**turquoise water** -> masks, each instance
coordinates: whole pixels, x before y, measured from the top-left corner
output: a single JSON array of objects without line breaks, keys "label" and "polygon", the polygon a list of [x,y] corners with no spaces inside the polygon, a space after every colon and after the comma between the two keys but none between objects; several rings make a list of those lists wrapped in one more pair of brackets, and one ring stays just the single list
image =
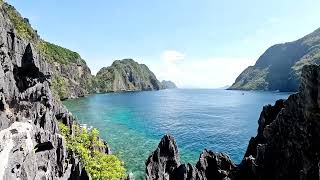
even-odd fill
[{"label": "turquoise water", "polygon": [[252,92],[200,89],[174,89],[172,90],[166,90],[147,92],[136,92],[120,93],[98,94],[78,99],[65,101],[64,103],[67,107],[78,119],[82,123],[98,128],[102,137],[107,140],[111,147],[114,154],[118,155],[125,163],[126,168],[129,172],[133,172],[137,179],[142,179],[144,172],[144,163],[151,152],[155,150],[162,136],[167,133],[172,134],[176,139],[180,152],[182,161],[196,163],[201,152],[205,148],[215,151],[222,151],[227,153],[235,162],[240,162],[247,147],[248,142],[251,136],[255,136],[258,124],[257,121],[263,106],[267,104],[272,104],[278,99],[287,98],[289,94],[276,92]]}]

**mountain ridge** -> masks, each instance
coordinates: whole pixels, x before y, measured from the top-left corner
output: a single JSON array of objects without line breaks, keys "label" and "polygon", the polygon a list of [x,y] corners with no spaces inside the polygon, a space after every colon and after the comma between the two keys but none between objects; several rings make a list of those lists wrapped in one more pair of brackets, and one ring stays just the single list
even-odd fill
[{"label": "mountain ridge", "polygon": [[238,76],[232,86],[227,89],[236,90],[268,90],[275,91],[273,90],[286,91],[297,91],[298,89],[302,67],[305,65],[316,64],[320,64],[320,27],[311,33],[295,41],[279,44],[274,45],[267,49],[258,59],[254,65],[247,68]]}]

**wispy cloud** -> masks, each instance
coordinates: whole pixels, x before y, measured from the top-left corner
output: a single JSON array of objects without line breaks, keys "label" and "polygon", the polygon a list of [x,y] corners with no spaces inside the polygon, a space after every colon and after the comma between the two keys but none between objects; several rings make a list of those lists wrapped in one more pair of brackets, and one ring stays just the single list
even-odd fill
[{"label": "wispy cloud", "polygon": [[173,62],[177,61],[182,60],[185,58],[185,54],[174,50],[166,50],[164,51],[163,51],[161,56],[162,60],[169,62]]}]

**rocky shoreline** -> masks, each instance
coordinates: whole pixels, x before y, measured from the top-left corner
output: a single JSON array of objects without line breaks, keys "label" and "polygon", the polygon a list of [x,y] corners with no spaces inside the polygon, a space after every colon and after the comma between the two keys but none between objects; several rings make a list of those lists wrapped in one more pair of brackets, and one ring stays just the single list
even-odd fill
[{"label": "rocky shoreline", "polygon": [[[90,70],[77,58],[76,67],[58,64],[50,64],[46,56],[41,53],[37,46],[40,39],[35,30],[27,25],[27,34],[21,34],[21,27],[28,23],[27,19],[19,26],[15,26],[9,17],[17,13],[11,6],[0,0],[0,138],[0,179],[90,179],[90,175],[86,171],[78,156],[67,150],[66,143],[59,130],[58,123],[60,122],[69,127],[77,123],[72,115],[54,95],[59,92],[62,98],[79,97],[91,92],[92,84]],[[236,165],[227,155],[206,150],[201,153],[198,163],[194,166],[190,164],[181,164],[178,149],[173,137],[167,134],[163,137],[158,147],[146,161],[146,179],[177,180],[197,179],[268,180],[272,179],[277,180],[288,179],[311,180],[320,178],[320,142],[320,112],[320,67],[313,65],[303,67],[299,92],[290,96],[287,100],[278,100],[274,106],[269,105],[264,107],[259,119],[259,126],[257,136],[252,138],[249,143],[248,148],[241,163]],[[160,89],[160,83],[156,82],[157,88],[152,88],[149,84],[145,85],[138,83],[138,87],[142,86],[146,89]],[[55,92],[53,89],[54,85],[66,87],[65,91]],[[110,154],[110,149],[106,147],[98,150],[106,154]],[[140,79],[130,74],[124,81],[132,79]],[[58,80],[53,77],[63,76],[63,80]],[[152,76],[150,82],[157,80]],[[68,80],[69,83],[65,84],[64,80]],[[128,180],[134,178],[129,176]]]},{"label": "rocky shoreline", "polygon": [[217,153],[206,150],[202,152],[196,165],[186,164],[181,164],[179,158],[179,152],[175,141],[173,137],[169,135],[164,136],[156,149],[146,162],[146,179],[149,180],[205,180],[209,179],[218,180],[271,180],[316,180],[320,178],[320,145],[319,141],[320,135],[320,99],[320,66],[312,65],[303,67],[300,88],[298,93],[289,96],[288,100],[278,100],[274,106],[270,105],[265,106],[260,114],[258,132],[256,137],[251,138],[247,150],[241,163],[236,165],[225,153]]}]

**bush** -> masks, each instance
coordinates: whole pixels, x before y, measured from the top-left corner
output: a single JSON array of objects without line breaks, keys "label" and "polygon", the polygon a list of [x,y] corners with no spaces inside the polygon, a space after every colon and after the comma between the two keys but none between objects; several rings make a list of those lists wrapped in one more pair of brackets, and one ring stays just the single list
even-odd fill
[{"label": "bush", "polygon": [[31,40],[37,37],[37,36],[36,32],[32,29],[31,25],[16,11],[14,7],[6,3],[3,3],[3,1],[1,1],[1,5],[5,5],[3,6],[6,11],[8,15],[10,20],[14,26],[17,31],[19,37],[26,39]]},{"label": "bush", "polygon": [[90,131],[85,130],[87,129],[82,128],[77,125],[73,125],[72,127],[74,134],[72,137],[70,134],[70,130],[67,126],[60,122],[59,127],[61,134],[65,137],[67,144],[68,150],[73,152],[80,157],[81,161],[84,165],[87,172],[91,175],[92,179],[99,179],[97,180],[103,179],[114,180],[123,179],[125,176],[125,170],[123,162],[118,159],[115,155],[108,155],[99,151],[95,149],[97,149],[105,147],[104,143],[99,139],[99,132],[97,129],[93,129]]},{"label": "bush", "polygon": [[42,55],[44,55],[49,63],[57,62],[63,64],[68,65],[72,63],[81,64],[85,64],[85,62],[80,56],[77,52],[74,52],[70,50],[54,44],[47,42],[43,40],[40,40],[37,45]]},{"label": "bush", "polygon": [[53,76],[52,82],[51,85],[53,94],[55,99],[57,99],[62,100],[67,98],[68,96],[68,90],[66,82],[64,78],[59,76]]}]

